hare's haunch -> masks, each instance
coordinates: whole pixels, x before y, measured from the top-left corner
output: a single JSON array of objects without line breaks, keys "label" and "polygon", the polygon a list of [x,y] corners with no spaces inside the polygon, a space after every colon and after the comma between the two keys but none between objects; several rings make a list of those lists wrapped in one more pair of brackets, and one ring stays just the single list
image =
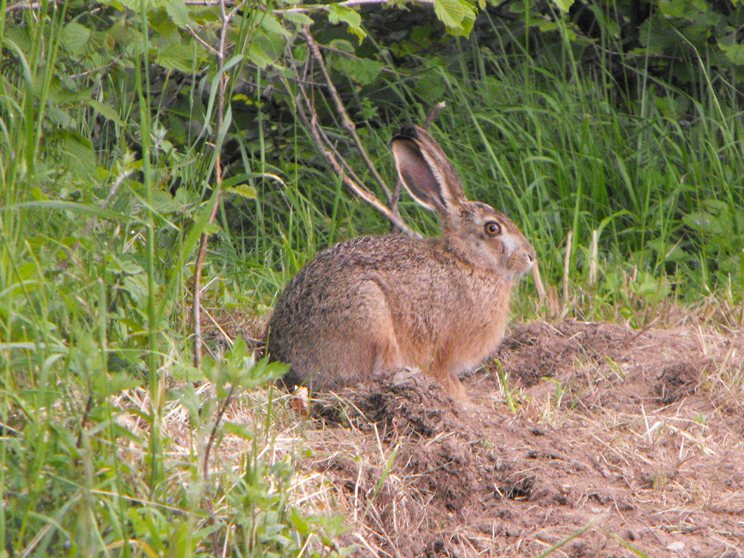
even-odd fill
[{"label": "hare's haunch", "polygon": [[533,266],[535,250],[511,220],[485,203],[468,201],[455,170],[437,142],[423,128],[407,126],[393,139],[392,148],[398,173],[406,189],[419,204],[439,214],[442,230],[442,238],[419,240],[393,235],[357,238],[334,246],[309,263],[288,285],[278,301],[268,327],[268,349],[272,359],[291,363],[291,371],[284,381],[290,384],[305,384],[314,389],[325,389],[359,382],[377,373],[415,366],[438,380],[454,398],[467,398],[457,375],[475,367],[496,350],[504,333],[513,283]]}]

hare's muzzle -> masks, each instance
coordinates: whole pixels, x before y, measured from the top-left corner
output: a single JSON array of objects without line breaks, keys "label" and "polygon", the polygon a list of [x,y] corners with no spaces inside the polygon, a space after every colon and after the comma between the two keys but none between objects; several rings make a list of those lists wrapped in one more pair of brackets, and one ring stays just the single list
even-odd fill
[{"label": "hare's muzzle", "polygon": [[508,270],[512,273],[513,277],[520,277],[531,270],[536,260],[536,255],[534,249],[531,245],[525,247],[521,247],[515,250],[509,255],[507,265]]}]

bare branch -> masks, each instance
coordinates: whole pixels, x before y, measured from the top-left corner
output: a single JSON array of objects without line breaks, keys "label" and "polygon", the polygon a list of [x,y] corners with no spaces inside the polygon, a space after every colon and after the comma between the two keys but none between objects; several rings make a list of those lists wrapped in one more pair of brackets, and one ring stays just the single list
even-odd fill
[{"label": "bare branch", "polygon": [[316,61],[326,83],[329,93],[338,112],[344,127],[352,138],[362,158],[376,181],[385,195],[388,205],[390,205],[392,200],[392,195],[391,191],[377,170],[360,138],[356,131],[356,126],[350,117],[331,78],[318,45],[307,28],[302,33],[307,43],[313,57]]},{"label": "bare branch", "polygon": [[218,433],[218,429],[225,412],[232,400],[235,390],[235,384],[231,384],[228,393],[221,403],[205,447],[202,463],[202,470],[205,483],[208,481],[209,475],[209,461],[211,450]]},{"label": "bare branch", "polygon": [[[228,3],[224,0],[219,2],[221,17],[221,27],[217,54],[219,71],[217,112],[216,113],[216,136],[221,133],[224,121],[226,98],[229,76],[224,71],[224,67],[228,49],[227,40],[230,23],[244,3],[243,1],[229,5],[234,8],[228,12]],[[208,246],[209,236],[208,232],[202,232],[194,268],[193,298],[192,305],[192,325],[194,333],[193,357],[194,367],[199,368],[201,364],[202,353],[201,316],[201,277]],[[215,154],[215,186],[217,190],[214,194],[209,216],[209,223],[214,223],[221,199],[222,168],[221,147],[218,142],[215,142],[217,150]]]},{"label": "bare branch", "polygon": [[[401,231],[410,236],[420,236],[406,225],[402,218],[383,203],[366,187],[356,177],[353,172],[349,172],[350,166],[340,155],[323,131],[318,121],[311,99],[303,86],[299,83],[298,87],[299,93],[296,98],[296,103],[298,114],[304,126],[310,133],[317,147],[336,174],[340,177],[346,186],[357,196],[373,207]],[[287,90],[291,94],[289,86],[285,83]]]},{"label": "bare branch", "polygon": [[216,49],[202,38],[192,26],[188,25],[187,28],[190,33],[194,38],[198,42],[214,55],[219,56],[218,50]]},{"label": "bare branch", "polygon": [[[277,9],[271,11],[276,14],[287,13],[308,13],[328,10],[329,5],[321,4],[311,4],[301,7]],[[336,4],[337,6],[350,7],[372,5],[397,5],[396,0],[347,0]],[[211,7],[218,6],[222,4],[221,0],[185,0],[186,6],[196,6]],[[412,3],[432,5],[434,0],[416,0]],[[242,2],[225,2],[226,6],[230,7],[242,4]]]}]

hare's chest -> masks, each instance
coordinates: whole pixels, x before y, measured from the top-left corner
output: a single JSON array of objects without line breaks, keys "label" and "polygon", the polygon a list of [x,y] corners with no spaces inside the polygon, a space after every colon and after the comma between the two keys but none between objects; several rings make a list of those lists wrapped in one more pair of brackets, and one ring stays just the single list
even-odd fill
[{"label": "hare's chest", "polygon": [[481,282],[475,282],[474,286],[466,284],[452,287],[460,290],[452,297],[449,310],[444,316],[448,325],[447,329],[450,335],[477,352],[487,351],[492,352],[498,344],[504,332],[509,309],[509,290],[508,285],[501,283],[492,284]]}]

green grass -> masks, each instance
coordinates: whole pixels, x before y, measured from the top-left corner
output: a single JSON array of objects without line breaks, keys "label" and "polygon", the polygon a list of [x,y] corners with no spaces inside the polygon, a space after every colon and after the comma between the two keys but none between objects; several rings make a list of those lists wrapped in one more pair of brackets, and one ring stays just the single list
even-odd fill
[{"label": "green grass", "polygon": [[[166,138],[160,113],[148,109],[156,103],[147,68],[138,57],[112,80],[102,68],[70,83],[61,83],[58,75],[76,72],[60,41],[66,8],[22,14],[31,32],[23,36],[17,26],[4,40],[14,64],[5,66],[0,85],[2,200],[0,210],[0,481],[0,555],[47,556],[216,556],[226,544],[233,556],[283,556],[334,548],[335,522],[306,517],[292,505],[293,452],[274,452],[276,408],[271,391],[257,390],[283,370],[275,364],[257,363],[241,343],[216,360],[207,358],[201,371],[191,367],[188,310],[190,265],[199,234],[208,228],[202,197],[213,155],[196,141],[177,150]],[[210,260],[208,278],[219,277],[222,262]],[[175,175],[185,186],[171,194],[167,182]],[[105,106],[85,102],[97,90]],[[240,448],[227,456],[224,447],[230,440]],[[240,395],[242,413],[229,411]],[[140,152],[129,149],[133,139]]]},{"label": "green grass", "polygon": [[[257,364],[242,345],[196,371],[191,365],[188,311],[195,246],[202,231],[215,229],[203,282],[208,306],[265,313],[283,284],[317,252],[345,237],[387,231],[387,224],[360,202],[350,198],[340,181],[326,169],[300,126],[289,126],[280,149],[272,147],[270,114],[259,107],[254,136],[236,132],[230,137],[244,184],[256,188],[255,200],[235,192],[225,195],[217,227],[207,225],[213,152],[187,125],[202,114],[199,79],[185,80],[173,96],[190,101],[169,107],[159,91],[174,87],[171,73],[155,84],[148,80],[150,69],[136,52],[126,54],[134,65],[109,73],[99,59],[79,68],[68,53],[74,44],[66,3],[53,10],[44,2],[37,20],[26,12],[27,36],[0,15],[4,51],[14,63],[3,66],[0,84],[0,430],[0,555],[139,556],[212,556],[226,540],[232,556],[294,555],[337,552],[332,540],[341,528],[331,519],[304,516],[293,504],[294,454],[280,451],[274,459],[275,425],[282,410],[259,385],[280,371]],[[420,121],[428,107],[418,104],[423,81],[438,84],[437,99],[449,102],[432,130],[459,170],[470,195],[504,209],[536,245],[546,282],[561,291],[566,250],[570,250],[569,299],[560,301],[576,316],[627,316],[640,323],[651,319],[638,310],[671,299],[689,303],[707,296],[736,305],[744,293],[744,123],[737,90],[699,63],[709,83],[693,98],[659,78],[638,79],[631,96],[623,98],[607,69],[590,72],[566,61],[502,55],[467,45],[449,60],[421,60],[366,91],[377,103],[378,118],[360,131],[388,179],[394,180],[388,142],[394,130],[405,121]],[[428,234],[436,233],[435,219],[406,199],[402,208],[409,221]],[[208,451],[228,439],[242,441],[244,450],[204,468]],[[247,425],[225,417],[220,410],[245,392]],[[598,279],[589,281],[592,231],[598,233]],[[145,47],[147,33],[128,30],[131,41]],[[519,300],[535,300],[529,279]],[[245,74],[260,84],[263,72],[248,68]],[[207,378],[213,387],[206,391],[191,386]],[[517,309],[526,314],[536,310],[525,301]],[[60,76],[83,75],[68,82]]]}]

